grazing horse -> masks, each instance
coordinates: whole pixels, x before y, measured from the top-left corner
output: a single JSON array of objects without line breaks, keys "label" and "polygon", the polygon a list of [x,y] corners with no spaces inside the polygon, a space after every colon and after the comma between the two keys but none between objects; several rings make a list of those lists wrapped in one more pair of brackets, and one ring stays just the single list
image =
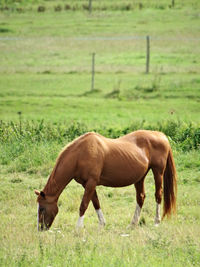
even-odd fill
[{"label": "grazing horse", "polygon": [[171,148],[168,139],[163,133],[155,131],[139,130],[116,139],[109,139],[97,133],[91,132],[85,134],[76,139],[65,147],[59,156],[47,183],[41,192],[34,190],[37,196],[38,208],[38,230],[48,230],[58,212],[57,202],[60,195],[68,183],[73,179],[84,187],[85,191],[80,205],[79,216],[77,227],[83,227],[84,214],[91,199],[101,225],[105,225],[105,220],[101,209],[96,190],[96,186],[101,185],[111,187],[122,187],[134,184],[136,191],[136,200],[137,200],[135,212],[131,223],[135,225],[138,224],[141,210],[145,199],[144,179],[150,169],[152,170],[155,182],[155,189],[156,209],[155,224],[158,225],[161,221],[160,208],[163,190],[164,192],[163,218],[170,215],[176,211],[176,171]]}]

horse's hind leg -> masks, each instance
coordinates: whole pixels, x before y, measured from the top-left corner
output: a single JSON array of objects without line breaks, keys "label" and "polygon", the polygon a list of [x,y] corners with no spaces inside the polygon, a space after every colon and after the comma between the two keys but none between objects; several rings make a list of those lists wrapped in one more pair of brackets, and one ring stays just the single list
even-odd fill
[{"label": "horse's hind leg", "polygon": [[136,194],[136,200],[137,202],[135,211],[131,224],[137,225],[139,221],[141,210],[144,202],[145,196],[144,182],[144,178],[135,184]]},{"label": "horse's hind leg", "polygon": [[161,221],[160,208],[162,199],[163,187],[162,189],[163,177],[163,172],[161,170],[157,169],[152,169],[154,175],[155,185],[155,195],[156,205],[156,209],[155,222],[154,220],[156,227]]},{"label": "horse's hind leg", "polygon": [[99,224],[104,226],[106,222],[105,223],[105,219],[103,215],[102,210],[101,210],[99,201],[96,190],[95,191],[92,198],[92,202],[97,214],[99,220]]}]

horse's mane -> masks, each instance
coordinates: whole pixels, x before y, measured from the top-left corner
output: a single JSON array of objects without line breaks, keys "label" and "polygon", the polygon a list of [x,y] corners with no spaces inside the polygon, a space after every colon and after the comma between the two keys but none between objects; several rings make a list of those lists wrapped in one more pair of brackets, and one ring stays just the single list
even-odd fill
[{"label": "horse's mane", "polygon": [[78,141],[82,139],[86,136],[92,133],[89,133],[91,132],[83,134],[82,135],[76,138],[70,142],[63,148],[62,149],[58,155],[56,162],[56,163],[62,159],[62,156],[64,156],[65,152],[70,150],[73,146],[74,144],[78,142]]},{"label": "horse's mane", "polygon": [[69,153],[69,151],[73,146],[76,143],[80,140],[84,138],[84,137],[89,134],[87,133],[84,134],[76,138],[72,141],[68,143],[65,147],[62,148],[58,155],[57,160],[56,158],[56,163],[51,175],[53,175],[54,176],[56,172],[58,166],[60,162],[63,158],[68,151]]},{"label": "horse's mane", "polygon": [[57,157],[55,165],[50,175],[47,183],[44,190],[46,189],[48,192],[48,188],[51,188],[53,186],[55,189],[57,186],[57,184],[54,178],[55,175],[60,162],[61,162],[67,152],[69,152],[69,151],[73,146],[76,142],[83,138],[86,134],[84,134],[79,137],[75,138],[74,140],[70,142],[63,148],[62,149],[58,155],[58,157]]}]

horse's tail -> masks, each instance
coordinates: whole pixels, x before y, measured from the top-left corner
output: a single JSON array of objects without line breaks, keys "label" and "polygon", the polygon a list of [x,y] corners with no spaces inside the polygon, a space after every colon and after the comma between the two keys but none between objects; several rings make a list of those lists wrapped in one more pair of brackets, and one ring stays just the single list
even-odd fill
[{"label": "horse's tail", "polygon": [[174,161],[171,148],[170,149],[168,155],[166,167],[164,173],[164,199],[163,214],[163,218],[164,218],[166,214],[168,217],[172,214],[170,213],[176,213],[176,201],[177,189],[177,185],[176,170]]}]

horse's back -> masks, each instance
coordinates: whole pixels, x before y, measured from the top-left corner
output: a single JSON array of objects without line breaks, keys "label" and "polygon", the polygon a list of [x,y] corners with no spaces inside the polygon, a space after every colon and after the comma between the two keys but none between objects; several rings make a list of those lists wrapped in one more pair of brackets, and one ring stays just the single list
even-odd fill
[{"label": "horse's back", "polygon": [[137,146],[142,148],[145,147],[149,149],[165,149],[163,150],[168,149],[169,145],[169,142],[167,138],[163,133],[158,131],[142,130],[138,130],[121,137],[120,139],[128,141],[128,142],[135,143]]},{"label": "horse's back", "polygon": [[82,138],[77,139],[75,148],[79,153],[79,158],[84,157],[83,158],[100,160],[101,157],[103,161],[107,156],[115,158],[117,157],[126,158],[131,157],[138,158],[143,157],[144,153],[148,158],[149,153],[168,153],[170,146],[169,142],[166,136],[162,132],[156,131],[142,130],[138,130],[133,132],[116,139],[107,138],[97,133],[93,132],[89,132],[80,137]]},{"label": "horse's back", "polygon": [[121,138],[113,139],[107,138],[97,133],[92,132],[88,132],[90,133],[85,134],[83,139],[81,141],[82,144],[79,145],[79,148],[80,154],[82,150],[83,151],[84,157],[88,156],[91,160],[93,158],[97,158],[100,156],[104,161],[108,161],[110,159],[115,160],[119,159],[124,161],[128,161],[130,159],[136,161],[145,161],[145,157],[143,149],[140,147],[134,142],[130,142],[127,140]]}]

